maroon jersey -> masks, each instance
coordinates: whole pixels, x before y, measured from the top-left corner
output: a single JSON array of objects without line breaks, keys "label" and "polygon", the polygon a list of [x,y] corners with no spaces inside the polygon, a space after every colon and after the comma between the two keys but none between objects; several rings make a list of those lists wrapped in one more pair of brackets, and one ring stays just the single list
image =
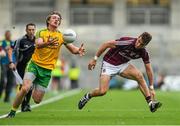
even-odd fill
[{"label": "maroon jersey", "polygon": [[136,49],[135,47],[135,43],[137,39],[137,38],[126,37],[122,37],[122,38],[115,40],[117,41],[116,46],[116,48],[112,48],[110,49],[109,50],[105,55],[103,59],[105,61],[113,65],[116,65],[114,66],[120,65],[129,61],[132,59],[135,59],[142,58],[143,62],[146,64],[150,62],[149,60],[149,56],[148,53],[145,48],[140,49]]}]

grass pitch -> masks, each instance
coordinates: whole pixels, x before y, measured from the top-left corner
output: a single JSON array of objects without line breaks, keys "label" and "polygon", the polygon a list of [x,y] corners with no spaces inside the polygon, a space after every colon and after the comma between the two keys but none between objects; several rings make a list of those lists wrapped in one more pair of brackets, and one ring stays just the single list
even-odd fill
[{"label": "grass pitch", "polygon": [[[15,118],[11,119],[0,119],[0,125],[175,125],[180,124],[180,92],[163,92],[157,91],[156,93],[157,99],[161,101],[163,105],[157,112],[153,113],[150,112],[148,106],[140,92],[136,90],[134,91],[110,90],[105,96],[91,99],[88,103],[83,110],[78,110],[77,106],[79,99],[85,94],[84,90],[77,94],[39,107],[33,109],[32,112],[22,113],[18,113]],[[5,114],[9,111],[11,105],[5,104],[1,102],[0,105],[0,115]]]}]

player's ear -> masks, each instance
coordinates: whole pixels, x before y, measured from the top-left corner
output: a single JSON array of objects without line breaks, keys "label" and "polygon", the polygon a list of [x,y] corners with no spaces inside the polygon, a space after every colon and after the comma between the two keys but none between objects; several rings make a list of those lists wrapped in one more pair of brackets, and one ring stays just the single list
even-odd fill
[{"label": "player's ear", "polygon": [[58,23],[59,27],[61,23],[61,18],[59,21],[59,25]]}]

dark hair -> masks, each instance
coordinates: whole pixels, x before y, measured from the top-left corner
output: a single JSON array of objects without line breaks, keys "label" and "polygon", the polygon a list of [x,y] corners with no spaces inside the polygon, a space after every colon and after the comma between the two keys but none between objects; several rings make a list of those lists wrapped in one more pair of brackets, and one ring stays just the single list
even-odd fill
[{"label": "dark hair", "polygon": [[33,23],[29,23],[26,25],[26,29],[28,29],[29,26],[34,26],[35,27],[37,26]]},{"label": "dark hair", "polygon": [[59,16],[61,20],[62,18],[60,13],[56,11],[51,11],[53,12],[50,12],[46,18],[46,25],[48,26],[49,25],[48,21],[49,21],[52,15],[54,15],[54,14]]},{"label": "dark hair", "polygon": [[144,44],[146,45],[150,42],[152,38],[151,34],[147,33],[149,32],[145,32],[141,34],[140,37],[141,37]]}]

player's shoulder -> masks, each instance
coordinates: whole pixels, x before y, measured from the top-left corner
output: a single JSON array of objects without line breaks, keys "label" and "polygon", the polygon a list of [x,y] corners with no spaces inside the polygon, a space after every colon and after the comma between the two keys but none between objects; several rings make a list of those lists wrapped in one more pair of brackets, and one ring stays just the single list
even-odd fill
[{"label": "player's shoulder", "polygon": [[15,42],[19,41],[23,41],[27,39],[27,36],[25,35],[23,36],[15,41]]},{"label": "player's shoulder", "polygon": [[59,30],[57,30],[57,32],[62,34],[63,33]]},{"label": "player's shoulder", "polygon": [[37,31],[37,33],[46,32],[48,32],[48,29],[46,28],[42,29],[41,29]]},{"label": "player's shoulder", "polygon": [[59,30],[55,31],[62,36],[64,34]]},{"label": "player's shoulder", "polygon": [[128,37],[121,37],[118,39],[116,39],[117,43],[117,45],[129,45],[133,44],[136,40],[138,38]]},{"label": "player's shoulder", "polygon": [[46,28],[42,29],[41,29],[36,32],[36,38],[42,37],[43,36],[47,34],[48,33],[48,29]]},{"label": "player's shoulder", "polygon": [[124,36],[125,37],[120,37],[120,38],[116,40],[120,41],[133,41],[137,39],[138,38]]}]

